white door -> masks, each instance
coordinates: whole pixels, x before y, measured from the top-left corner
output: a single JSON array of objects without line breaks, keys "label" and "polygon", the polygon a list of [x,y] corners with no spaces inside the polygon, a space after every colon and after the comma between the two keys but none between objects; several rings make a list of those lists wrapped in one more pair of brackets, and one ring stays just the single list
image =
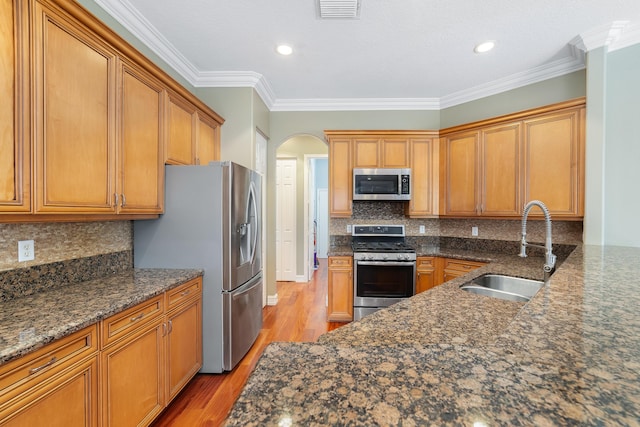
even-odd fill
[{"label": "white door", "polygon": [[316,205],[317,225],[316,239],[317,249],[317,258],[327,258],[328,244],[328,239],[329,233],[328,229],[329,225],[328,206],[328,189],[325,188],[317,190],[317,201]]},{"label": "white door", "polygon": [[276,176],[276,195],[277,199],[276,218],[276,281],[296,281],[296,275],[296,159],[277,159]]}]

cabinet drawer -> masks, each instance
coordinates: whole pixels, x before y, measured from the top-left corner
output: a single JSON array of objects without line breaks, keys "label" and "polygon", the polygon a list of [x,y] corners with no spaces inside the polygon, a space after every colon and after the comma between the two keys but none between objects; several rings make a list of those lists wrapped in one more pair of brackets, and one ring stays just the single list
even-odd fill
[{"label": "cabinet drawer", "polygon": [[182,303],[198,296],[199,296],[202,290],[202,279],[198,278],[190,281],[171,290],[167,292],[167,310],[177,306]]},{"label": "cabinet drawer", "polygon": [[473,270],[481,267],[485,265],[486,263],[471,261],[450,259],[446,259],[444,268],[447,269],[460,271],[464,272]]},{"label": "cabinet drawer", "polygon": [[329,259],[328,266],[329,268],[336,267],[351,267],[353,258],[351,257],[330,257]]},{"label": "cabinet drawer", "polygon": [[103,320],[101,324],[102,342],[103,347],[112,343],[134,331],[140,326],[160,316],[164,313],[163,304],[163,299],[164,295],[159,295],[122,312]]},{"label": "cabinet drawer", "polygon": [[416,269],[419,270],[432,270],[434,267],[435,261],[435,257],[418,257],[416,261]]},{"label": "cabinet drawer", "polygon": [[96,352],[98,348],[97,337],[97,326],[93,325],[80,331],[74,333],[23,357],[8,363],[0,368],[0,403],[4,403],[8,399],[15,394],[32,387],[36,381],[40,382],[80,360]]}]

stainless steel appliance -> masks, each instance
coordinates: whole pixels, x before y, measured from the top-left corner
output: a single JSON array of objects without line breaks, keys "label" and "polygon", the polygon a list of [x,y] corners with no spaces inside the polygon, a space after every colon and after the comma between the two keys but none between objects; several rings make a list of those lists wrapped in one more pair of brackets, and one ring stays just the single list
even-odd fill
[{"label": "stainless steel appliance", "polygon": [[396,169],[386,168],[353,168],[353,200],[376,200],[403,201],[411,199],[411,169],[407,168]]},{"label": "stainless steel appliance", "polygon": [[403,225],[355,225],[352,230],[352,247],[354,254],[354,320],[358,320],[367,315],[409,297],[415,295],[416,259],[415,249],[405,242],[405,230]]},{"label": "stainless steel appliance", "polygon": [[203,269],[203,366],[200,372],[215,373],[231,370],[244,356],[253,344],[262,327],[262,309],[263,289],[260,228],[261,180],[260,175],[240,165],[228,162],[211,162],[205,166],[166,166],[165,212],[158,220],[134,221],[134,267],[193,268]]}]

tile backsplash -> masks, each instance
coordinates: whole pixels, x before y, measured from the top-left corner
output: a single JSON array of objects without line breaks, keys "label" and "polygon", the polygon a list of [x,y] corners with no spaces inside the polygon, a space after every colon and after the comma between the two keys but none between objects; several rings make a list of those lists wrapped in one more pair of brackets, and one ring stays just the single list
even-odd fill
[{"label": "tile backsplash", "polygon": [[[521,219],[506,219],[502,220],[488,219],[417,219],[409,218],[404,215],[404,202],[353,202],[353,213],[351,218],[330,218],[329,235],[336,236],[346,236],[351,234],[347,230],[347,225],[360,224],[404,224],[406,236],[433,236],[512,241],[519,241],[521,229]],[[577,244],[582,242],[583,226],[582,221],[552,221],[553,243]],[[545,221],[529,218],[527,225],[527,239],[531,242],[545,242]],[[471,236],[472,227],[478,227],[478,237]],[[420,226],[424,226],[425,230],[424,234],[419,233]]]},{"label": "tile backsplash", "polygon": [[[0,224],[0,271],[30,267],[62,261],[132,250],[132,237],[133,233],[131,221],[107,221],[105,222],[56,223],[4,224]],[[35,256],[34,261],[18,262],[18,244],[19,240],[34,240]]]}]

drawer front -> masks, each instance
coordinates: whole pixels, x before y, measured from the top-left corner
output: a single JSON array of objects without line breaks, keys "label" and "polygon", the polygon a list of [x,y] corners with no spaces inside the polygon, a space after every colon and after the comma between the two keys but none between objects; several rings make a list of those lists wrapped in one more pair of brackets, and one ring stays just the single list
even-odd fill
[{"label": "drawer front", "polygon": [[164,295],[159,295],[122,312],[108,318],[101,322],[102,336],[102,343],[103,347],[108,345],[133,332],[139,327],[164,314],[163,299]]},{"label": "drawer front", "polygon": [[96,352],[98,348],[97,336],[97,325],[93,325],[80,331],[74,333],[23,357],[0,367],[0,404],[10,397],[33,386],[35,381],[40,382],[82,359]]},{"label": "drawer front", "polygon": [[464,272],[473,270],[481,267],[485,265],[485,263],[472,261],[460,260],[447,259],[445,262],[445,269],[455,270]]},{"label": "drawer front", "polygon": [[198,278],[190,281],[182,285],[167,292],[167,308],[168,310],[179,305],[184,302],[192,299],[197,297],[201,294],[202,290],[202,279]]},{"label": "drawer front", "polygon": [[329,260],[328,264],[329,268],[336,267],[340,268],[341,267],[351,267],[353,263],[353,258],[351,257],[330,257]]},{"label": "drawer front", "polygon": [[416,269],[419,270],[423,269],[424,270],[432,270],[434,267],[435,261],[435,257],[418,257],[416,261]]}]

